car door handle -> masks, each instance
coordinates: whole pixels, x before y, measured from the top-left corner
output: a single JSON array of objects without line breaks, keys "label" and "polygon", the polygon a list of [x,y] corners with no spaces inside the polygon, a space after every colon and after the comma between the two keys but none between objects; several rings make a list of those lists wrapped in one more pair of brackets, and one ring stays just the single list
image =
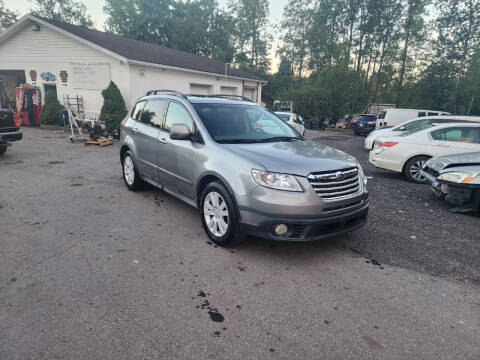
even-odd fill
[{"label": "car door handle", "polygon": [[137,133],[138,132],[138,128],[132,128],[132,132]]},{"label": "car door handle", "polygon": [[166,139],[164,138],[160,138],[159,141],[163,144],[167,144],[168,143]]}]

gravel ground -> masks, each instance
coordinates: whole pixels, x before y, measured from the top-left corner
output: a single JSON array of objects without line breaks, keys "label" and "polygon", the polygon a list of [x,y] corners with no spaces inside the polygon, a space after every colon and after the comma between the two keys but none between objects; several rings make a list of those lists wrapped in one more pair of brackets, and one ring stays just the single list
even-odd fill
[{"label": "gravel ground", "polygon": [[480,282],[480,216],[461,214],[449,212],[450,206],[433,195],[427,185],[414,184],[407,181],[399,174],[376,168],[368,162],[368,151],[363,148],[364,137],[355,136],[349,131],[337,131],[317,132],[309,131],[307,137],[342,150],[358,158],[367,175],[372,177],[369,181],[370,198],[371,202],[368,225],[359,231],[344,237],[339,241],[341,245],[359,252],[364,256],[382,263],[428,272],[433,275],[451,276],[463,281]]},{"label": "gravel ground", "polygon": [[[252,238],[234,249],[218,248],[208,241],[196,210],[153,187],[140,192],[128,191],[122,181],[117,145],[95,149],[69,143],[62,134],[26,128],[24,141],[14,145],[0,161],[0,360],[46,359],[99,359],[103,360],[188,359],[423,359],[478,360],[480,352],[479,335],[480,285],[467,279],[479,279],[478,246],[474,232],[478,218],[450,214],[445,206],[431,198],[425,188],[409,184],[398,177],[365,167],[371,177],[372,209],[369,226],[350,235],[312,244],[273,243]],[[357,155],[364,163],[367,155],[361,149],[361,138],[334,132],[309,134]]]}]

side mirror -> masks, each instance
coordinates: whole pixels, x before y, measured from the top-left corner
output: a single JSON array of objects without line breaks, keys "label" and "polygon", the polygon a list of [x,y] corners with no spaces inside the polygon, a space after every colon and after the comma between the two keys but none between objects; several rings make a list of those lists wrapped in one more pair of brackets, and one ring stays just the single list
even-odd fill
[{"label": "side mirror", "polygon": [[172,124],[170,128],[170,139],[175,140],[191,140],[191,133],[189,127],[185,124]]}]

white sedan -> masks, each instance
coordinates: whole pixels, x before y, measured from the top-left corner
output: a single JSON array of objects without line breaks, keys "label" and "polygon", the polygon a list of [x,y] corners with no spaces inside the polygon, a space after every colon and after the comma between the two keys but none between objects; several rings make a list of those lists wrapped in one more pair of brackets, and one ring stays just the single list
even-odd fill
[{"label": "white sedan", "polygon": [[305,133],[305,128],[303,118],[299,115],[294,113],[288,112],[275,112],[276,115],[282,120],[287,123],[303,136]]},{"label": "white sedan", "polygon": [[374,148],[374,144],[378,137],[393,137],[401,135],[404,131],[409,131],[435,123],[439,124],[450,123],[466,123],[464,122],[480,123],[480,117],[468,116],[457,116],[447,115],[445,116],[433,116],[417,118],[390,128],[381,128],[370,133],[365,140],[365,149],[370,150]]},{"label": "white sedan", "polygon": [[393,137],[380,137],[376,140],[374,149],[369,153],[369,161],[376,167],[402,173],[409,180],[413,182],[424,183],[425,179],[420,172],[425,162],[432,157],[459,153],[480,151],[480,123],[450,123],[448,124],[432,124],[425,127],[403,132],[401,135]]}]

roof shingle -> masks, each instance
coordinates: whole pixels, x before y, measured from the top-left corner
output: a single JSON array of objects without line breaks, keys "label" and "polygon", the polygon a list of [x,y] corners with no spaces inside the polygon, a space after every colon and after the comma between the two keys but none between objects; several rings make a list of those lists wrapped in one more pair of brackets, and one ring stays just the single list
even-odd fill
[{"label": "roof shingle", "polygon": [[[208,57],[194,54],[170,48],[100,31],[37,16],[34,16],[39,19],[101,47],[130,60],[194,70],[219,75],[225,75],[225,63]],[[257,81],[265,81],[263,78],[245,71],[229,68],[227,75]]]}]

